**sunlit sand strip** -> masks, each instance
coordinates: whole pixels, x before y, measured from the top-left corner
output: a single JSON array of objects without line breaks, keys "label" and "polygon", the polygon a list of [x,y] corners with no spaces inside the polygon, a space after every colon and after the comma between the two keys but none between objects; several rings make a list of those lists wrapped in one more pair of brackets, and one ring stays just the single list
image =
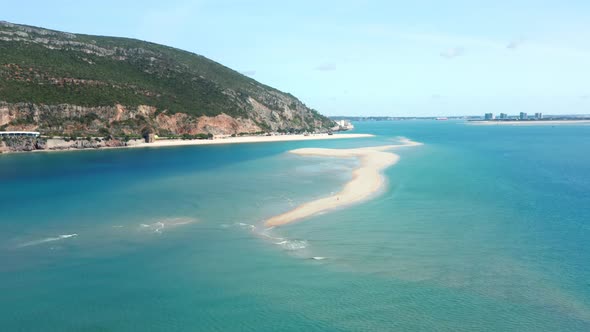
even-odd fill
[{"label": "sunlit sand strip", "polygon": [[384,179],[381,173],[382,170],[396,163],[399,159],[399,155],[387,151],[395,148],[421,145],[421,143],[415,142],[404,138],[401,145],[390,145],[374,147],[351,149],[333,149],[313,148],[297,149],[289,152],[299,155],[350,158],[359,158],[360,162],[360,166],[354,170],[352,180],[347,183],[341,191],[333,195],[309,202],[303,204],[290,211],[276,216],[269,219],[265,222],[265,226],[276,226],[283,225],[309,217],[325,211],[345,206],[365,200],[382,188],[384,184]]},{"label": "sunlit sand strip", "polygon": [[[226,138],[185,140],[181,139],[165,139],[157,140],[152,143],[145,143],[143,139],[131,140],[125,146],[92,148],[80,149],[65,147],[62,149],[57,148],[53,149],[35,150],[29,152],[36,152],[34,153],[49,152],[88,151],[114,149],[141,148],[154,148],[163,147],[186,146],[215,145],[235,144],[256,143],[286,142],[295,141],[330,140],[364,138],[375,137],[371,134],[350,133],[345,134],[315,134],[307,135],[303,134],[289,135],[263,136],[224,137]],[[63,141],[60,139],[49,139],[48,141],[50,146],[62,145],[53,141]],[[22,153],[20,152],[4,151],[4,153]]]},{"label": "sunlit sand strip", "polygon": [[127,147],[157,147],[174,146],[197,145],[235,144],[246,143],[284,142],[291,141],[325,140],[362,138],[372,137],[375,135],[367,134],[356,134],[350,133],[348,134],[336,134],[330,135],[326,134],[322,134],[302,135],[304,134],[292,135],[266,136],[255,136],[233,137],[221,138],[210,140],[182,140],[178,139],[170,140],[158,140],[152,143],[138,143]]}]

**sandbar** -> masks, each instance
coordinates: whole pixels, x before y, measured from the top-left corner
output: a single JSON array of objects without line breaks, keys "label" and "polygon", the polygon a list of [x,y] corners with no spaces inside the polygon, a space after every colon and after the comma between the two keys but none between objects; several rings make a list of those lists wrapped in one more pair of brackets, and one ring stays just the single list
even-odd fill
[{"label": "sandbar", "polygon": [[265,226],[279,226],[298,221],[325,211],[331,210],[360,202],[369,198],[383,188],[385,180],[381,172],[386,168],[395,164],[399,159],[398,155],[388,151],[396,148],[422,145],[422,143],[416,142],[406,139],[401,139],[401,144],[362,148],[350,149],[339,149],[307,148],[291,150],[290,153],[305,156],[314,156],[348,158],[358,158],[360,162],[358,167],[353,171],[352,178],[338,193],[312,201],[303,204],[289,211],[271,218],[265,221]]}]

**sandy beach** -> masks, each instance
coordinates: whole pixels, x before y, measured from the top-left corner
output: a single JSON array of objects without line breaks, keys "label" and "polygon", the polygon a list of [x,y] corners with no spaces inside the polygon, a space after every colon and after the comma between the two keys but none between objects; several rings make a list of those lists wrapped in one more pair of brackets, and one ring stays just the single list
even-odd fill
[{"label": "sandy beach", "polygon": [[388,151],[396,148],[407,147],[422,145],[421,143],[412,141],[407,139],[401,139],[401,144],[352,149],[336,149],[308,148],[292,150],[291,153],[303,156],[313,156],[347,158],[358,158],[360,162],[360,166],[354,170],[352,178],[344,187],[341,191],[330,196],[302,204],[290,211],[273,217],[264,222],[266,226],[280,226],[312,216],[322,212],[345,206],[359,202],[369,198],[384,187],[384,179],[381,173],[384,169],[395,164],[399,159],[398,155]]},{"label": "sandy beach", "polygon": [[590,120],[549,120],[545,121],[472,121],[467,124],[474,125],[487,125],[520,126],[532,126],[565,125],[590,125]]},{"label": "sandy beach", "polygon": [[335,134],[331,135],[325,134],[317,134],[306,136],[302,134],[296,135],[264,136],[254,136],[232,137],[199,140],[165,139],[158,140],[152,143],[147,143],[142,139],[130,140],[126,146],[109,147],[103,146],[95,148],[77,148],[71,147],[72,143],[64,141],[63,139],[47,139],[47,147],[49,148],[30,151],[15,151],[3,150],[0,144],[0,154],[56,152],[81,151],[89,151],[107,149],[147,148],[169,147],[178,146],[205,145],[230,144],[253,143],[283,142],[292,141],[326,140],[362,138],[372,137],[375,135],[367,134]]},{"label": "sandy beach", "polygon": [[197,145],[233,144],[248,143],[282,142],[291,141],[323,140],[338,139],[347,139],[372,137],[375,135],[365,134],[335,134],[331,135],[325,134],[315,134],[307,136],[301,134],[296,135],[261,136],[250,136],[236,137],[218,138],[210,140],[182,140],[178,139],[172,140],[158,140],[152,143],[138,143],[128,147],[159,147],[174,146]]}]

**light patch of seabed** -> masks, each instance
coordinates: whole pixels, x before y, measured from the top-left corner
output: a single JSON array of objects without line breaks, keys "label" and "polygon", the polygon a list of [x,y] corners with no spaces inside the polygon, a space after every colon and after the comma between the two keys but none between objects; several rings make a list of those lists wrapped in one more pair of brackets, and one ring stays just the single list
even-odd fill
[{"label": "light patch of seabed", "polygon": [[[436,263],[415,257],[405,260],[392,260],[376,253],[391,251],[391,247],[379,246],[373,247],[374,252],[363,250],[354,254],[347,250],[343,252],[338,248],[345,247],[354,247],[356,244],[334,241],[326,238],[306,240],[315,244],[313,250],[328,257],[316,256],[308,247],[306,254],[297,256],[310,259],[325,259],[329,257],[329,265],[330,269],[348,273],[366,275],[386,280],[393,280],[459,290],[487,298],[525,306],[587,322],[590,322],[590,306],[572,291],[547,278],[546,273],[515,259],[498,255],[493,261],[483,265],[468,259],[457,262]],[[452,269],[447,264],[452,264]]]},{"label": "light patch of seabed", "polygon": [[[469,281],[460,275],[452,275],[444,278],[443,282],[451,287],[464,287],[482,295],[509,301],[517,301],[523,303],[528,303],[541,308],[549,309],[567,316],[585,321],[590,323],[590,307],[569,290],[551,281],[543,272],[514,259],[508,257],[499,258],[488,266],[484,267],[478,272],[484,276]],[[493,277],[492,282],[484,281]]]},{"label": "light patch of seabed", "polygon": [[305,178],[312,183],[314,178],[322,176],[337,176],[340,180],[345,181],[350,178],[350,174],[354,169],[358,167],[359,161],[353,158],[345,159],[347,158],[321,157],[315,157],[317,158],[316,162],[295,167],[292,171],[295,175]]},{"label": "light patch of seabed", "polygon": [[244,223],[236,223],[237,227],[247,230],[256,236],[281,249],[292,257],[317,261],[322,261],[322,265],[329,264],[331,269],[353,273],[365,274],[385,279],[391,279],[420,284],[429,284],[449,289],[455,289],[469,292],[487,298],[525,305],[583,321],[590,322],[590,307],[571,292],[550,281],[540,272],[531,267],[525,266],[521,263],[506,258],[486,267],[482,267],[476,272],[470,274],[462,270],[455,273],[440,267],[425,265],[415,262],[400,263],[396,267],[386,263],[380,266],[362,264],[368,259],[358,261],[349,257],[340,257],[329,249],[327,256],[320,256],[318,251],[322,250],[322,246],[318,247],[311,247],[315,240],[299,239],[291,239],[277,233],[277,229],[273,227],[268,228]]},{"label": "light patch of seabed", "polygon": [[[444,263],[428,261],[428,256],[422,262],[419,256],[409,260],[390,259],[393,257],[379,257],[383,253],[377,253],[376,258],[371,251],[381,249],[372,245],[352,255],[340,254],[338,248],[344,244],[322,240],[290,238],[278,233],[279,229],[242,223],[237,225],[249,231],[292,256],[304,259],[322,260],[332,269],[375,276],[384,279],[392,279],[419,284],[429,284],[433,286],[464,291],[486,298],[517,304],[538,309],[538,312],[553,313],[590,323],[590,306],[570,289],[550,280],[544,272],[531,265],[500,255],[487,265],[478,260],[468,259],[464,262],[448,261]],[[392,195],[380,198],[383,202],[395,199],[395,194],[403,189],[403,184],[394,187]],[[301,168],[300,171],[307,172],[316,171],[312,169]],[[386,245],[385,252],[392,249]],[[329,169],[324,164],[322,170]],[[319,256],[320,252],[326,256]]]},{"label": "light patch of seabed", "polygon": [[512,303],[519,303],[545,310],[551,311],[580,320],[590,321],[590,317],[588,307],[573,295],[546,282],[535,283],[535,287],[529,287],[524,283],[513,282],[515,280],[542,280],[542,275],[532,276],[533,271],[514,262],[502,262],[478,272],[485,275],[497,277],[497,281],[486,282],[484,278],[462,273],[451,273],[432,266],[429,268],[420,264],[409,264],[404,269],[402,264],[396,268],[386,264],[378,266],[366,266],[347,257],[339,257],[332,251],[327,257],[318,255],[322,247],[314,248],[308,239],[290,238],[278,233],[280,229],[242,222],[232,224],[222,224],[221,228],[243,230],[279,248],[292,257],[316,261],[326,264],[337,270],[371,275],[386,279],[392,278],[398,280],[423,284],[429,284],[441,286],[448,289],[456,289],[470,292],[488,298],[505,301]]},{"label": "light patch of seabed", "polygon": [[[313,250],[320,250],[329,257],[330,268],[336,270],[349,273],[369,275],[380,278],[433,286],[464,291],[486,298],[518,304],[561,315],[590,323],[590,307],[572,291],[563,287],[547,278],[546,274],[534,267],[508,257],[498,257],[490,264],[481,265],[469,260],[462,261],[460,267],[453,263],[456,269],[450,269],[444,264],[438,264],[414,258],[406,261],[402,260],[392,261],[378,255],[370,255],[368,251],[351,255],[339,252],[337,248],[344,245],[338,241],[334,242],[329,240],[325,241],[316,239],[309,241],[322,243]],[[373,250],[386,250],[391,248],[379,246]],[[315,258],[310,252],[305,258]]]},{"label": "light patch of seabed", "polygon": [[255,203],[258,208],[261,208],[265,206],[270,202],[272,203],[274,201],[278,199],[283,202],[290,207],[296,206],[297,204],[298,203],[287,194],[281,194],[277,196],[268,196],[264,197],[261,199],[256,201]]}]

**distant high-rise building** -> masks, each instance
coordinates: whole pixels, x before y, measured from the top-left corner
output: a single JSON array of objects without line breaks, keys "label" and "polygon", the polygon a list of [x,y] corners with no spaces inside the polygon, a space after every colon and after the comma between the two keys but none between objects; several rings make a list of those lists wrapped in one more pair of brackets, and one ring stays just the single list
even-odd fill
[{"label": "distant high-rise building", "polygon": [[493,113],[485,113],[484,118],[486,120],[493,120],[494,118],[494,117]]},{"label": "distant high-rise building", "polygon": [[520,112],[519,119],[522,120],[527,120],[528,118],[528,116],[526,112]]},{"label": "distant high-rise building", "polygon": [[508,119],[508,115],[505,113],[500,113],[500,119],[504,120],[507,119]]},{"label": "distant high-rise building", "polygon": [[540,113],[535,113],[535,119],[539,120],[542,119],[543,119],[543,114],[539,112]]}]

